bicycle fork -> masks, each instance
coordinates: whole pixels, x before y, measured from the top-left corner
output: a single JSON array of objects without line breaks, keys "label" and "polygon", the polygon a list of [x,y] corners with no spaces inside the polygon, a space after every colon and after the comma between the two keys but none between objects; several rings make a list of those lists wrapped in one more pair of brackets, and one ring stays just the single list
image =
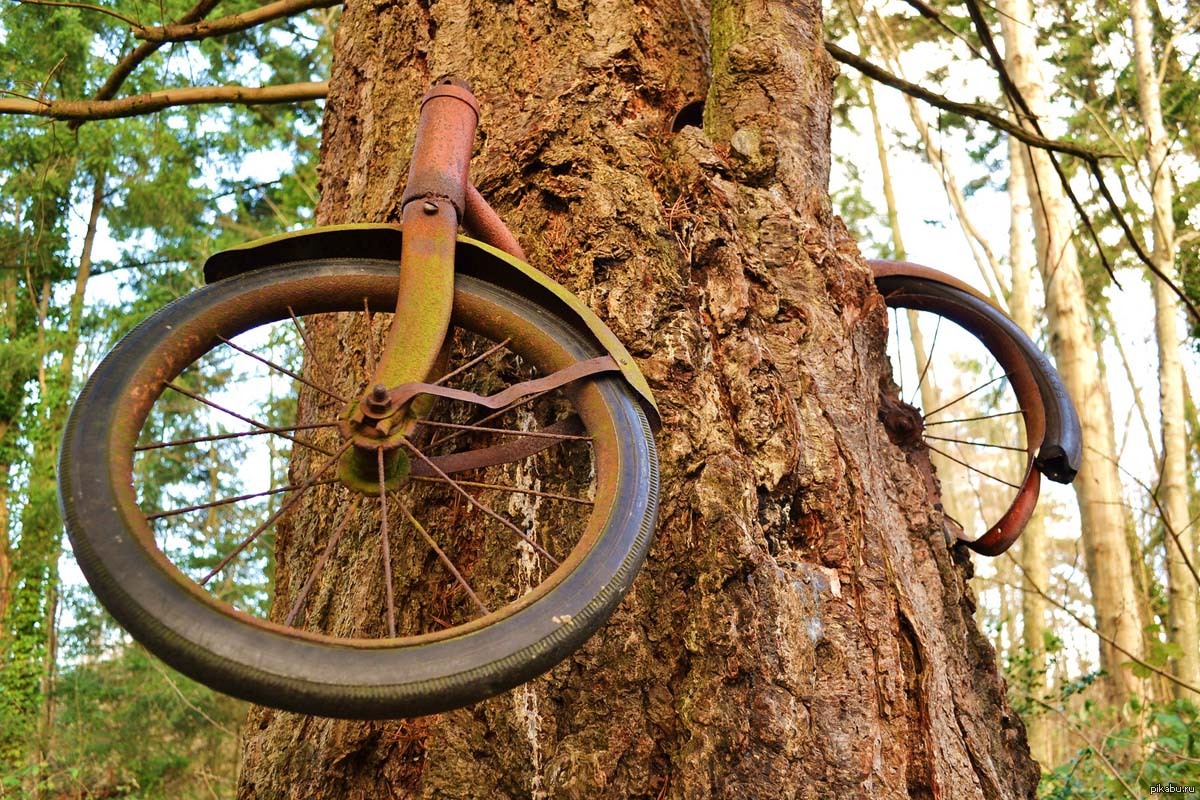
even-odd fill
[{"label": "bicycle fork", "polygon": [[379,494],[382,471],[388,489],[406,479],[410,467],[402,443],[428,409],[432,397],[402,398],[388,390],[403,384],[437,379],[444,371],[448,356],[446,339],[453,307],[455,250],[458,227],[468,205],[468,172],[478,118],[478,103],[464,83],[447,78],[430,89],[423,98],[406,187],[401,202],[402,247],[396,313],[370,384],[359,398],[351,402],[343,419],[343,432],[352,445],[339,464],[339,476],[348,485],[367,494]]}]

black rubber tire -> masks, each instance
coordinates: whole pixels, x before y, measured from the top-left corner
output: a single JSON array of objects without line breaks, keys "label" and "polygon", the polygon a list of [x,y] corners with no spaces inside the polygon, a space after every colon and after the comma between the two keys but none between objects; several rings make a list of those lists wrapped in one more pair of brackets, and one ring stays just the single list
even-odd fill
[{"label": "black rubber tire", "polygon": [[[284,292],[292,306],[327,311],[329,288],[350,280],[378,297],[396,297],[395,263],[351,260],[324,260],[260,269],[204,287],[159,311],[126,336],[101,363],[78,398],[66,427],[59,460],[60,503],[77,562],[101,602],[136,639],[176,669],[221,691],[258,703],[308,714],[365,719],[421,715],[459,707],[493,695],[542,673],[575,650],[608,618],[630,586],[648,551],[658,512],[658,459],[650,427],[637,399],[619,376],[594,377],[582,391],[598,392],[616,443],[615,492],[602,533],[570,571],[537,600],[481,629],[428,642],[341,640],[317,641],[264,628],[200,590],[157,551],[131,485],[132,448],[164,379],[159,364],[190,347],[189,362],[215,343],[216,332],[201,330],[196,321],[219,312],[233,320],[222,336],[254,326],[243,321],[276,313],[261,309],[262,291]],[[562,319],[528,300],[481,280],[461,276],[456,281],[456,308],[464,298],[527,319],[554,343],[582,359],[602,354],[598,346]]]}]

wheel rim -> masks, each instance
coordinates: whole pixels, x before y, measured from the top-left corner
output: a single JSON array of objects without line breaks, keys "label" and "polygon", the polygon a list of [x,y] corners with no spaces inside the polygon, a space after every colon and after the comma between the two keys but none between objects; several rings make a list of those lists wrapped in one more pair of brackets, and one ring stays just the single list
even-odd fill
[{"label": "wheel rim", "polygon": [[[127,468],[133,477],[121,500],[129,515],[154,517],[132,527],[161,566],[198,599],[247,624],[295,638],[369,649],[423,644],[472,632],[524,609],[562,582],[593,545],[610,512],[615,444],[601,434],[589,442],[573,438],[514,467],[488,468],[493,474],[469,477],[470,486],[430,488],[418,480],[377,504],[332,482],[332,472],[320,469],[337,452],[339,435],[329,412],[360,387],[319,376],[322,367],[311,357],[300,382],[282,372],[279,352],[304,352],[307,327],[353,326],[364,296],[376,329],[384,327],[380,309],[395,295],[376,278],[346,281],[337,298],[328,297],[328,284],[244,296],[192,322],[189,329],[164,333],[165,359],[134,381],[129,414],[112,432],[117,442],[140,442]],[[571,357],[529,325],[465,299],[455,321],[474,333],[459,337],[456,363],[466,363],[491,348],[478,341],[509,342],[451,381],[495,383],[496,368],[513,383],[527,378],[531,365],[544,371],[560,368]],[[277,573],[268,551],[279,544],[297,554],[315,542],[280,542],[294,536],[287,519],[300,513],[300,500],[259,533],[252,527],[249,544],[229,557],[247,537],[230,536],[252,514],[268,519],[286,504],[277,484],[252,492],[238,490],[233,471],[266,474],[270,483],[305,487],[321,507],[335,503],[349,509],[325,528],[324,548]],[[604,433],[605,423],[593,388],[577,386],[509,413],[525,427],[541,427],[573,406],[590,431]],[[324,589],[321,577],[338,571],[365,576],[374,568],[376,587],[392,572],[392,623],[386,607],[352,613],[353,597],[337,598]],[[490,442],[496,435],[440,426],[466,424],[466,411],[444,402],[426,442],[414,445],[430,458]],[[474,514],[472,544],[438,539],[462,520],[426,519],[416,528],[410,519],[449,497]],[[577,523],[572,546],[564,551],[564,535],[537,526],[539,508],[554,505],[589,509],[565,515]],[[247,390],[239,397],[208,397],[204,378],[240,369]],[[423,590],[434,596],[449,587],[436,614],[432,603],[398,610],[395,598]],[[272,414],[256,416],[237,403],[252,393],[269,398]],[[556,474],[556,463],[581,463],[580,449],[590,450],[589,466],[564,479]],[[497,519],[515,514],[532,521],[525,539]],[[276,412],[290,403],[301,410],[297,425],[277,425]],[[195,473],[179,476],[179,465],[203,465],[208,486],[196,489]],[[277,465],[288,448],[298,450],[286,482],[280,480]],[[202,558],[179,564],[178,552],[195,552],[198,541],[189,531],[203,533]],[[383,547],[382,505],[390,506],[388,548]],[[219,418],[229,420],[243,437],[212,429]],[[364,548],[376,547],[381,556],[373,562],[354,560]],[[271,380],[302,387],[291,400]],[[502,497],[507,499],[501,512],[482,510]],[[259,443],[271,441],[278,452],[263,455]],[[507,572],[515,579],[515,589],[495,576]],[[367,578],[352,584],[373,595]],[[412,546],[418,539],[427,552],[420,559]],[[242,351],[276,350],[257,359]],[[135,489],[138,483],[159,487],[152,493]],[[500,532],[509,539],[509,548],[498,546]],[[196,361],[203,369],[180,369]],[[374,542],[362,531],[376,531]]]},{"label": "wheel rim", "polygon": [[[1040,396],[1028,366],[988,322],[948,303],[898,291],[888,295],[890,330],[888,349],[901,407],[913,413],[892,412],[904,418],[898,440],[909,447],[919,442],[928,452],[939,479],[944,514],[958,527],[957,537],[978,552],[988,555],[1000,554],[1017,538],[1034,511],[1040,484],[1034,461],[1045,427],[1039,414]],[[968,330],[950,317],[968,324]]]}]

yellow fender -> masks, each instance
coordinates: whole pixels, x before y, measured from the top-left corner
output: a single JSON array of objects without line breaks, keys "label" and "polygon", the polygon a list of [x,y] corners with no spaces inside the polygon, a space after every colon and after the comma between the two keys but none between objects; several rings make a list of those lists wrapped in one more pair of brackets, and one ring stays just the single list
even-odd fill
[{"label": "yellow fender", "polygon": [[[455,259],[455,271],[500,286],[529,299],[556,313],[590,338],[616,361],[624,378],[639,400],[654,432],[661,428],[661,418],[649,387],[629,353],[603,322],[573,294],[532,267],[504,252],[474,239],[459,235]],[[253,241],[214,254],[204,263],[205,282],[213,283],[247,271],[295,262],[325,259],[377,259],[399,261],[401,246],[401,228],[398,224],[360,223],[323,227],[281,234]]]}]

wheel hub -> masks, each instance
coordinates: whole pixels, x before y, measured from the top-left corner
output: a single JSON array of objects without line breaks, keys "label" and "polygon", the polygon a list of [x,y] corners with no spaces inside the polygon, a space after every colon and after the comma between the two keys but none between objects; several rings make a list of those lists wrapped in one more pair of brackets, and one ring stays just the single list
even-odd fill
[{"label": "wheel hub", "polygon": [[389,491],[397,489],[406,482],[411,472],[411,459],[403,447],[404,436],[416,423],[400,410],[403,403],[394,399],[384,384],[376,384],[357,401],[353,402],[339,425],[343,438],[354,444],[341,458],[338,465],[338,477],[345,486],[364,495],[379,496],[382,487]]}]

